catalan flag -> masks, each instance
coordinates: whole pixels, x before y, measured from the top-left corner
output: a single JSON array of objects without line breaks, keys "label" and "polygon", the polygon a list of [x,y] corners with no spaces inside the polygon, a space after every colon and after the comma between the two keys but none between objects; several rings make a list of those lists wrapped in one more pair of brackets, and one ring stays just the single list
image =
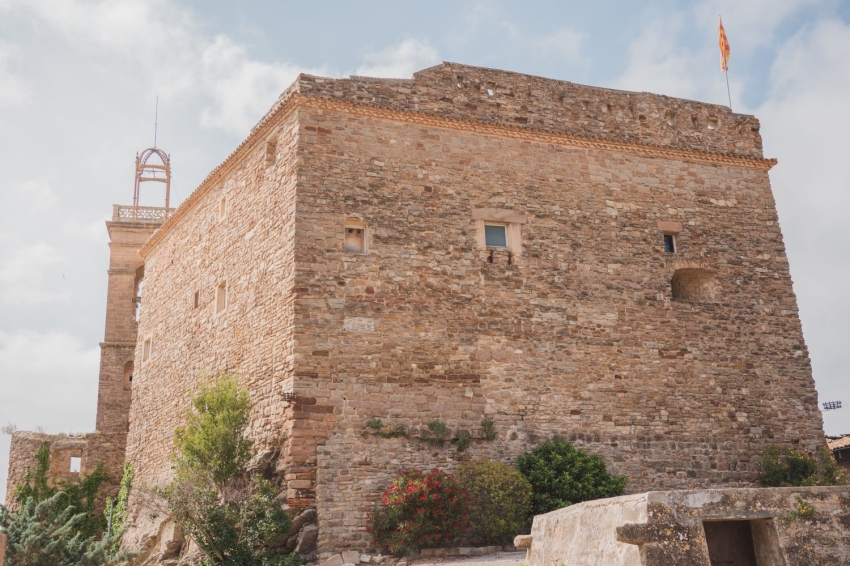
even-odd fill
[{"label": "catalan flag", "polygon": [[730,55],[730,47],[722,22],[720,18],[718,31],[719,37],[719,42],[721,66],[721,71],[724,72],[728,71],[728,62]]}]

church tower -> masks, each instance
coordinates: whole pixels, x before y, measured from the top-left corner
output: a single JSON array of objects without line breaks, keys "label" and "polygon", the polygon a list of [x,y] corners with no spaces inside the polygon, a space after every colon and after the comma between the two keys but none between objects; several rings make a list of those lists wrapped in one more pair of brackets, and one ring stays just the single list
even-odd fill
[{"label": "church tower", "polygon": [[[161,149],[149,148],[138,154],[136,160],[133,206],[113,205],[113,218],[106,223],[110,238],[110,262],[108,272],[109,277],[104,341],[100,344],[101,350],[96,429],[102,433],[126,433],[129,426],[129,414],[134,366],[133,362],[137,336],[138,317],[142,307],[142,293],[144,277],[144,264],[138,252],[148,239],[169,217],[174,210],[170,207],[170,157]],[[140,188],[144,182],[156,182],[165,184],[165,207],[139,206]]]}]

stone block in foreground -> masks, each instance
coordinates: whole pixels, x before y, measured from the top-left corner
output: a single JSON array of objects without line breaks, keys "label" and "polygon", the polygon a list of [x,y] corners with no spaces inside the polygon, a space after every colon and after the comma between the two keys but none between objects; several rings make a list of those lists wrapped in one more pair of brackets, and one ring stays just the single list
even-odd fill
[{"label": "stone block in foreground", "polygon": [[527,563],[533,566],[560,564],[567,566],[708,566],[713,563],[734,566],[807,566],[815,564],[850,564],[850,487],[830,487],[712,489],[651,492],[582,503],[534,517]]}]

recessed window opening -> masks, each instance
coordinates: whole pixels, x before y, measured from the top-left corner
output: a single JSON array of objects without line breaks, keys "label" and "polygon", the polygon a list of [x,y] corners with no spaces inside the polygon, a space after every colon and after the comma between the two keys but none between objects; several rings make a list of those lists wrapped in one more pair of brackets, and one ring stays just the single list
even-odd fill
[{"label": "recessed window opening", "polygon": [[222,282],[218,287],[216,293],[216,313],[220,313],[224,311],[227,307],[227,289],[226,282]]},{"label": "recessed window opening", "polygon": [[664,244],[664,249],[666,253],[676,253],[676,240],[675,235],[671,234],[663,234]]},{"label": "recessed window opening", "polygon": [[671,284],[672,298],[680,300],[701,302],[704,301],[712,301],[719,293],[719,286],[716,280],[716,273],[710,270],[701,268],[680,268],[675,271],[671,279]]},{"label": "recessed window opening", "polygon": [[719,124],[718,118],[715,116],[709,116],[707,120],[707,126],[708,130],[715,130],[718,128]]},{"label": "recessed window opening", "polygon": [[133,380],[134,362],[131,360],[126,363],[124,367],[124,380],[126,384],[131,384]]},{"label": "recessed window opening", "polygon": [[668,111],[665,115],[665,117],[666,121],[669,126],[675,126],[675,123],[676,113],[672,111]]},{"label": "recessed window opening", "polygon": [[80,473],[81,469],[81,457],[71,457],[70,460],[70,470],[69,468],[70,473]]},{"label": "recessed window opening", "polygon": [[151,338],[147,338],[144,342],[143,347],[143,361],[148,361],[151,356],[152,346],[152,342]]},{"label": "recessed window opening", "polygon": [[218,215],[220,220],[224,218],[226,214],[227,210],[227,200],[226,196],[220,199]]},{"label": "recessed window opening", "polygon": [[692,116],[691,119],[693,128],[696,129],[698,129],[698,119],[696,116]]},{"label": "recessed window opening", "polygon": [[507,235],[507,227],[504,225],[485,224],[484,228],[485,230],[485,243],[487,248],[508,248]]},{"label": "recessed window opening", "polygon": [[196,291],[194,294],[194,308],[198,308],[200,303],[199,295],[199,291]]},{"label": "recessed window opening", "polygon": [[365,227],[351,226],[345,226],[345,251],[348,253],[365,254]]},{"label": "recessed window opening", "polygon": [[455,78],[457,79],[456,82],[457,88],[463,88],[463,76],[459,75]]},{"label": "recessed window opening", "polygon": [[492,88],[488,88],[487,90],[487,94],[490,96],[494,96],[494,89]]},{"label": "recessed window opening", "polygon": [[267,140],[265,147],[265,167],[268,168],[276,163],[277,149],[277,137],[274,137]]}]

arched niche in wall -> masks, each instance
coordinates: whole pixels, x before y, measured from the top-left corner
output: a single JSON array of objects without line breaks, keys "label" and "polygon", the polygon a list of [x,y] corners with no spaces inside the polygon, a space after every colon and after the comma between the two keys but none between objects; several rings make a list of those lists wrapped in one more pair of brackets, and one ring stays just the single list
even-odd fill
[{"label": "arched niche in wall", "polygon": [[686,301],[701,302],[708,302],[713,301],[717,298],[719,290],[719,286],[716,279],[716,272],[711,270],[699,267],[686,267],[675,270],[671,280],[672,295],[673,299]]}]

